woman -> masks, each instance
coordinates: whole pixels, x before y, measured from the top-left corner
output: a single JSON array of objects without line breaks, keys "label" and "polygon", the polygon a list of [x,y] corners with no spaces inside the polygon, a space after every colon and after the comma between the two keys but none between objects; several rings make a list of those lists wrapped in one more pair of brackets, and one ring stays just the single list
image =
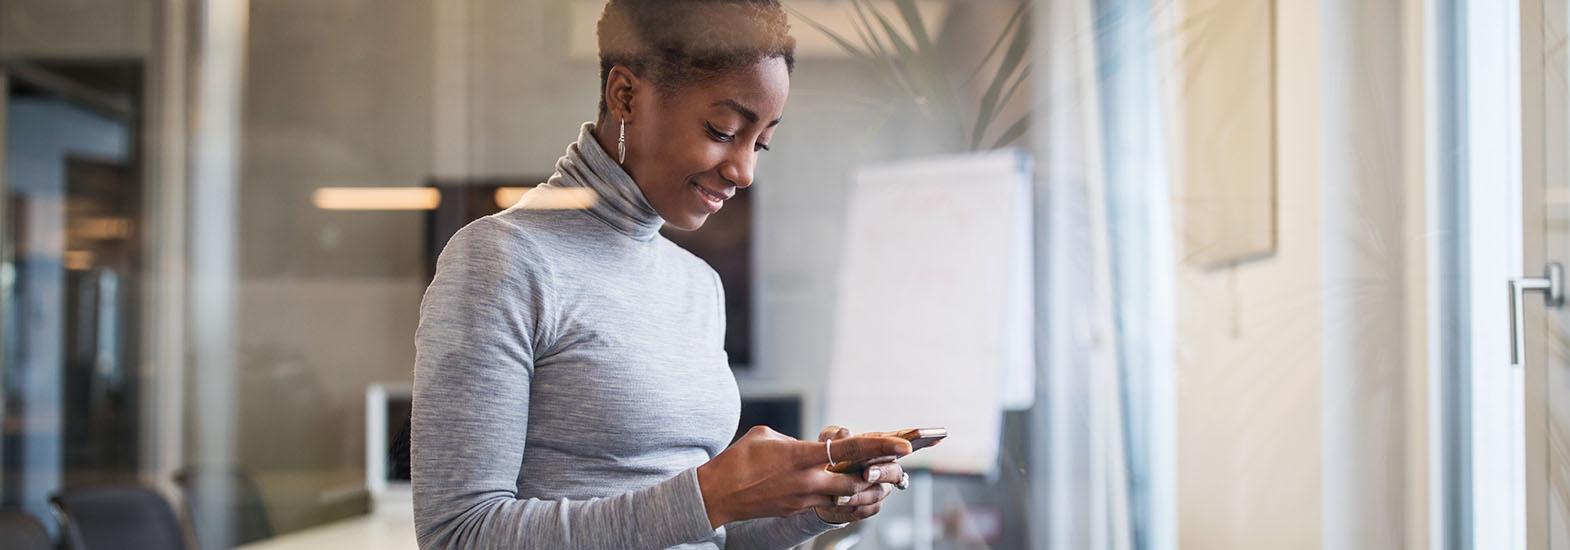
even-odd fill
[{"label": "woman", "polygon": [[[515,207],[466,226],[447,244],[422,304],[418,333],[413,420],[412,471],[418,539],[422,548],[787,548],[834,527],[875,514],[893,482],[909,482],[897,463],[881,464],[855,476],[826,472],[828,463],[908,454],[909,443],[892,437],[853,437],[838,427],[825,429],[818,442],[801,442],[759,426],[726,449],[738,421],[739,395],[722,346],[725,320],[720,280],[705,263],[658,235],[662,225],[695,230],[735,192],[750,185],[759,152],[766,151],[786,102],[795,46],[778,0],[610,0],[599,23],[602,75],[600,115],[584,125],[549,179]],[[599,198],[586,210],[528,209],[540,197],[564,189],[587,189]]]}]

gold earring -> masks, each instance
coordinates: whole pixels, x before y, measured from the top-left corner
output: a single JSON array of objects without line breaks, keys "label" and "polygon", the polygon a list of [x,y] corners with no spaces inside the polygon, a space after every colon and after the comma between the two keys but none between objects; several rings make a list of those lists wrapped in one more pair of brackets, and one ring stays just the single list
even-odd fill
[{"label": "gold earring", "polygon": [[622,119],[620,123],[620,133],[618,141],[618,163],[620,164],[624,163],[626,149],[625,142],[626,138],[625,131],[625,119]]}]

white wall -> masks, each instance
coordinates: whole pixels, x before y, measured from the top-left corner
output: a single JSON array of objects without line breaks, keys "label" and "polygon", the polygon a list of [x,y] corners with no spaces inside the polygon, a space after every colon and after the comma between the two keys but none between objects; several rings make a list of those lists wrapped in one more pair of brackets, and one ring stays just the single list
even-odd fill
[{"label": "white wall", "polygon": [[1178,291],[1178,502],[1181,546],[1194,548],[1417,548],[1428,542],[1426,295],[1426,239],[1444,237],[1426,234],[1423,162],[1421,11],[1418,2],[1388,3],[1324,0],[1320,2],[1276,2],[1278,251],[1268,258],[1210,271],[1181,264]]},{"label": "white wall", "polygon": [[1277,2],[1277,252],[1268,258],[1214,271],[1180,262],[1177,291],[1177,502],[1180,548],[1319,548],[1321,544],[1321,337],[1319,107],[1321,31],[1318,2]]}]

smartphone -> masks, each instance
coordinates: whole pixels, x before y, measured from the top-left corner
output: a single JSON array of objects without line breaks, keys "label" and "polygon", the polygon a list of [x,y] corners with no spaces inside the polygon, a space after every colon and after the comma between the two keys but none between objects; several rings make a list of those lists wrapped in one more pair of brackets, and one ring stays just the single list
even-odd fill
[{"label": "smartphone", "polygon": [[[911,443],[912,453],[918,450],[936,445],[948,436],[945,428],[912,428],[893,432],[880,432],[858,434],[852,437],[872,436],[895,437],[905,439]],[[829,465],[827,469],[832,472],[839,473],[854,473],[862,471],[869,466],[894,461],[897,457],[890,456],[874,458],[869,460],[840,462]]]}]

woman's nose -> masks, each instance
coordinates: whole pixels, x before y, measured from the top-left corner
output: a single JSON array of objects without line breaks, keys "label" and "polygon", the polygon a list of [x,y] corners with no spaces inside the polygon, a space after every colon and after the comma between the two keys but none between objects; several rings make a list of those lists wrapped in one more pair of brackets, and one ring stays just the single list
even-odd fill
[{"label": "woman's nose", "polygon": [[720,175],[739,188],[749,187],[753,183],[754,168],[756,161],[757,153],[743,153],[726,160],[720,168]]}]

